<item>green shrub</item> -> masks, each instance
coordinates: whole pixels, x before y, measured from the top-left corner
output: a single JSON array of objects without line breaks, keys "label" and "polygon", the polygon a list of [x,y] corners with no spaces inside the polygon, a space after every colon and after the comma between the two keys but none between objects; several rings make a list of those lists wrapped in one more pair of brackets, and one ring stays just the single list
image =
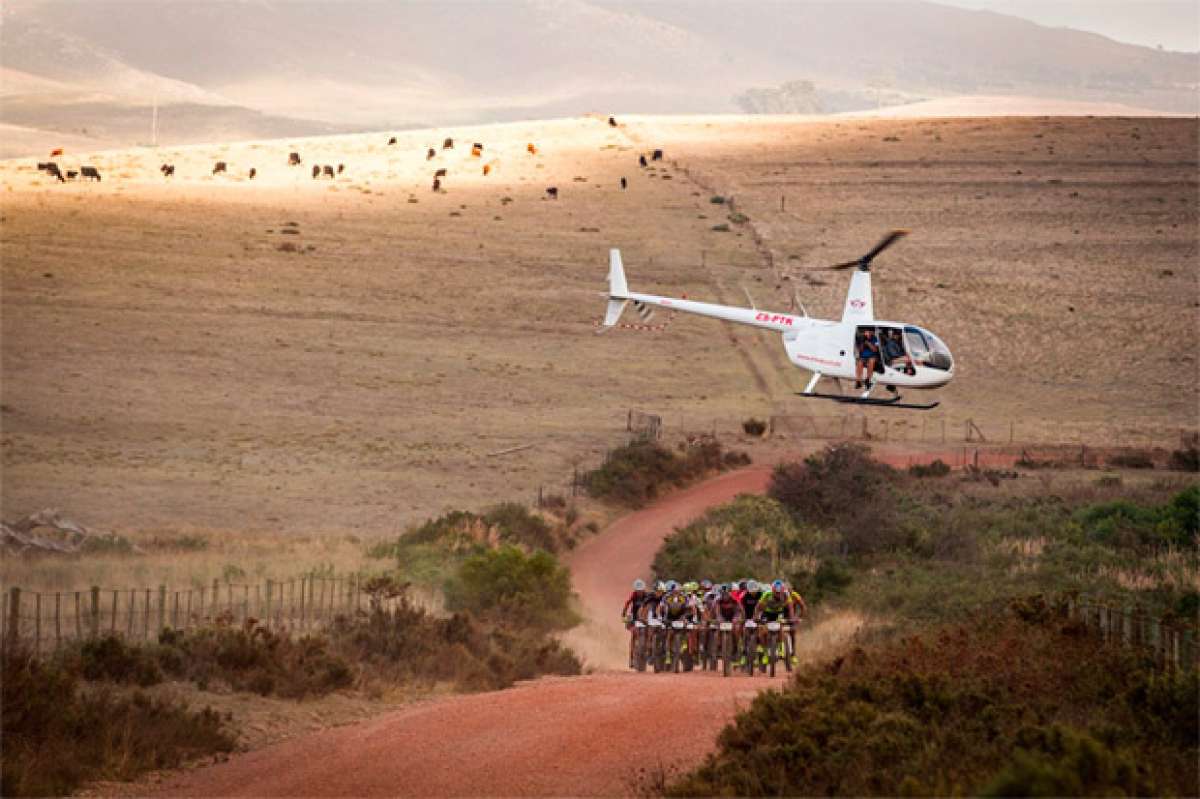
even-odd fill
[{"label": "green shrub", "polygon": [[948,475],[951,471],[951,467],[940,459],[937,459],[929,464],[914,464],[909,466],[907,471],[911,475],[918,478],[941,477]]},{"label": "green shrub", "polygon": [[1153,469],[1155,466],[1154,462],[1149,453],[1138,451],[1130,451],[1116,454],[1108,459],[1108,464],[1113,467],[1131,469]]},{"label": "green shrub", "polygon": [[149,770],[175,767],[206,754],[232,751],[234,742],[216,713],[208,709],[195,713],[179,702],[149,697],[139,692],[122,698],[106,687],[80,691],[78,671],[70,661],[38,659],[27,652],[9,648],[3,655],[0,670],[0,727],[3,731],[3,752],[0,761],[0,792],[5,796],[59,796],[69,794],[89,779],[130,780]]},{"label": "green shrub", "polygon": [[719,224],[712,226],[711,230],[715,232],[729,232],[730,230],[729,224],[725,223],[719,223]]},{"label": "green shrub", "polygon": [[1180,449],[1172,451],[1168,464],[1168,468],[1175,471],[1200,472],[1200,449],[1193,443]]},{"label": "green shrub", "polygon": [[1150,548],[1163,546],[1196,547],[1200,517],[1200,486],[1194,485],[1174,496],[1168,503],[1158,506],[1145,506],[1123,499],[1082,508],[1074,514],[1087,539],[1110,547],[1121,548]]},{"label": "green shrub", "polygon": [[728,217],[729,222],[736,224],[744,224],[749,222],[749,217],[743,213],[739,212],[732,213]]},{"label": "green shrub", "polygon": [[80,672],[83,678],[94,681],[109,681],[117,683],[130,683],[145,687],[159,683],[163,678],[162,670],[152,653],[145,648],[128,645],[118,636],[108,635],[100,638],[85,641],[79,646],[78,657]]},{"label": "green shrub", "polygon": [[719,195],[715,195],[710,198],[710,203],[719,205],[725,203],[726,201],[725,197]]},{"label": "green shrub", "polygon": [[724,452],[719,442],[714,439],[703,439],[694,446],[684,447],[682,455],[678,455],[652,441],[634,441],[611,452],[605,463],[597,469],[583,474],[582,482],[591,496],[635,507],[641,507],[659,496],[666,487],[679,487],[709,474],[749,463],[749,457],[743,453]]},{"label": "green shrub", "polygon": [[531,549],[541,549],[551,552],[557,551],[558,543],[550,527],[542,517],[535,514],[522,504],[510,502],[496,506],[485,513],[483,517],[484,521],[499,528],[501,540],[519,545]]},{"label": "green shrub", "polygon": [[504,625],[548,630],[568,629],[579,622],[578,616],[571,608],[572,594],[569,572],[549,553],[538,551],[527,555],[515,546],[507,545],[495,550],[490,550],[468,558],[446,586],[446,604],[450,610],[467,612],[488,621]]},{"label": "green shrub", "polygon": [[980,793],[988,797],[1150,795],[1152,782],[1139,770],[1131,755],[1113,749],[1091,736],[1068,727],[1053,725],[1025,730],[1018,737],[1018,747],[1009,763],[985,784]]},{"label": "green shrub", "polygon": [[802,462],[784,463],[775,468],[768,491],[769,495],[783,504],[799,522],[834,528],[842,534],[842,554],[859,555],[898,549],[904,541],[896,506],[897,494],[891,489],[896,477],[893,468],[871,459],[869,447],[857,444],[833,444]]}]

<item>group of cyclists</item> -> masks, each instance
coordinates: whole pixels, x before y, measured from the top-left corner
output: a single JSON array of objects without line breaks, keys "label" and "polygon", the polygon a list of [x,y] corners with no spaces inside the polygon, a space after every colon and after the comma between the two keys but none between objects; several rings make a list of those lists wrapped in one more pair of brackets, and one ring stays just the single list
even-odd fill
[{"label": "group of cyclists", "polygon": [[689,670],[696,665],[716,669],[719,660],[724,658],[726,675],[732,666],[752,673],[757,668],[773,672],[776,661],[783,662],[789,670],[794,665],[796,624],[808,611],[805,601],[786,581],[779,579],[761,583],[753,579],[717,584],[709,580],[691,581],[682,584],[673,580],[656,582],[652,588],[638,578],[622,609],[622,618],[630,633],[629,666],[643,671],[648,663],[656,669]]}]

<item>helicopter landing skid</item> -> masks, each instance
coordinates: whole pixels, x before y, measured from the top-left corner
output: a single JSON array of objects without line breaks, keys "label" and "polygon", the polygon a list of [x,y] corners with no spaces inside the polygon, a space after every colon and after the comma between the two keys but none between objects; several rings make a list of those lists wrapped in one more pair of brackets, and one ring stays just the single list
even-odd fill
[{"label": "helicopter landing skid", "polygon": [[845,404],[850,404],[880,407],[901,408],[919,410],[930,410],[939,406],[940,402],[935,402],[924,404],[899,402],[903,398],[898,395],[891,398],[876,399],[852,395],[796,392],[799,397],[825,399]]}]

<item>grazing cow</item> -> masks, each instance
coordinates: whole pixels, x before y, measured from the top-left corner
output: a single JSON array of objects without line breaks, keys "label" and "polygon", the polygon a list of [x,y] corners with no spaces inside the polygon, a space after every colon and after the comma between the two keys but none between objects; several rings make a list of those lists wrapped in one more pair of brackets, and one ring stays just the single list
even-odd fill
[{"label": "grazing cow", "polygon": [[255,178],[257,173],[256,168],[253,167],[249,169],[248,178],[252,180]]},{"label": "grazing cow", "polygon": [[49,156],[54,157],[60,157],[64,155],[64,151],[63,148],[54,148]]},{"label": "grazing cow", "polygon": [[432,183],[432,192],[439,192],[441,189],[441,182],[439,178],[435,177]]},{"label": "grazing cow", "polygon": [[101,181],[101,176],[97,169],[93,166],[81,166],[80,171],[80,175],[81,179],[90,179],[99,182]]},{"label": "grazing cow", "polygon": [[447,176],[447,168],[441,168],[436,171],[434,175],[435,178],[439,178]]},{"label": "grazing cow", "polygon": [[47,171],[50,165],[48,162],[37,162],[37,171]]},{"label": "grazing cow", "polygon": [[551,199],[558,200],[558,191],[557,187],[548,187],[546,191],[547,196]]},{"label": "grazing cow", "polygon": [[608,125],[611,127],[618,127],[618,123],[615,119],[615,117],[610,115],[608,118]]},{"label": "grazing cow", "polygon": [[227,169],[227,164],[223,161],[217,161],[214,166],[211,174],[215,175],[219,173],[226,173]]},{"label": "grazing cow", "polygon": [[288,166],[297,166],[301,165],[301,160],[300,156],[298,152],[290,152],[288,159]]},{"label": "grazing cow", "polygon": [[328,176],[331,180],[335,178],[334,168],[330,165],[324,165],[322,172],[323,176]]},{"label": "grazing cow", "polygon": [[644,167],[648,166],[647,160],[644,155],[639,155],[639,166]]},{"label": "grazing cow", "polygon": [[397,143],[397,137],[393,136],[389,138],[388,143],[387,141],[388,146],[396,145]]},{"label": "grazing cow", "polygon": [[483,176],[488,176],[491,170],[491,164],[484,164],[482,168],[482,172]]},{"label": "grazing cow", "polygon": [[527,152],[532,155],[536,155],[538,150],[534,143],[527,143]]},{"label": "grazing cow", "polygon": [[39,168],[43,168],[43,171],[47,172],[48,175],[55,177],[61,182],[66,182],[58,166],[55,162],[50,162],[43,165],[39,163]]},{"label": "grazing cow", "polygon": [[443,143],[442,149],[453,149],[454,145],[454,141],[453,138],[446,138]]},{"label": "grazing cow", "polygon": [[175,169],[174,165],[165,163],[160,166],[160,171],[164,177],[168,177],[173,176]]},{"label": "grazing cow", "polygon": [[663,150],[659,149],[655,149],[652,154],[651,160],[658,161],[662,160],[663,156]]},{"label": "grazing cow", "polygon": [[72,170],[68,170],[66,174],[66,179],[69,181],[75,180],[79,174],[77,171]]},{"label": "grazing cow", "polygon": [[336,171],[338,175],[342,174],[344,170],[344,165],[343,163],[339,163]]},{"label": "grazing cow", "polygon": [[482,152],[483,148],[483,144],[479,143],[474,143],[472,147],[471,155],[474,157],[481,157]]},{"label": "grazing cow", "polygon": [[427,156],[426,154],[427,161],[432,159],[436,157],[436,150],[430,146],[427,151]]},{"label": "grazing cow", "polygon": [[315,179],[319,178],[321,173],[321,167],[318,165],[313,165],[312,170],[312,178]]},{"label": "grazing cow", "polygon": [[627,189],[627,180],[625,177],[621,177],[620,180],[620,188],[623,190]]}]

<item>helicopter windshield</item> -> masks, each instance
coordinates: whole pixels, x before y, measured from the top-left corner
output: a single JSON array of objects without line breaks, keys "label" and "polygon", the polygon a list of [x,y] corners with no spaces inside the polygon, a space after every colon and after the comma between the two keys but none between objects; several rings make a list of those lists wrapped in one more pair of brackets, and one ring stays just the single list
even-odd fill
[{"label": "helicopter windshield", "polygon": [[905,331],[905,336],[910,355],[919,364],[927,367],[946,371],[950,371],[953,367],[953,361],[951,353],[944,343],[930,332],[913,326],[906,326]]}]

